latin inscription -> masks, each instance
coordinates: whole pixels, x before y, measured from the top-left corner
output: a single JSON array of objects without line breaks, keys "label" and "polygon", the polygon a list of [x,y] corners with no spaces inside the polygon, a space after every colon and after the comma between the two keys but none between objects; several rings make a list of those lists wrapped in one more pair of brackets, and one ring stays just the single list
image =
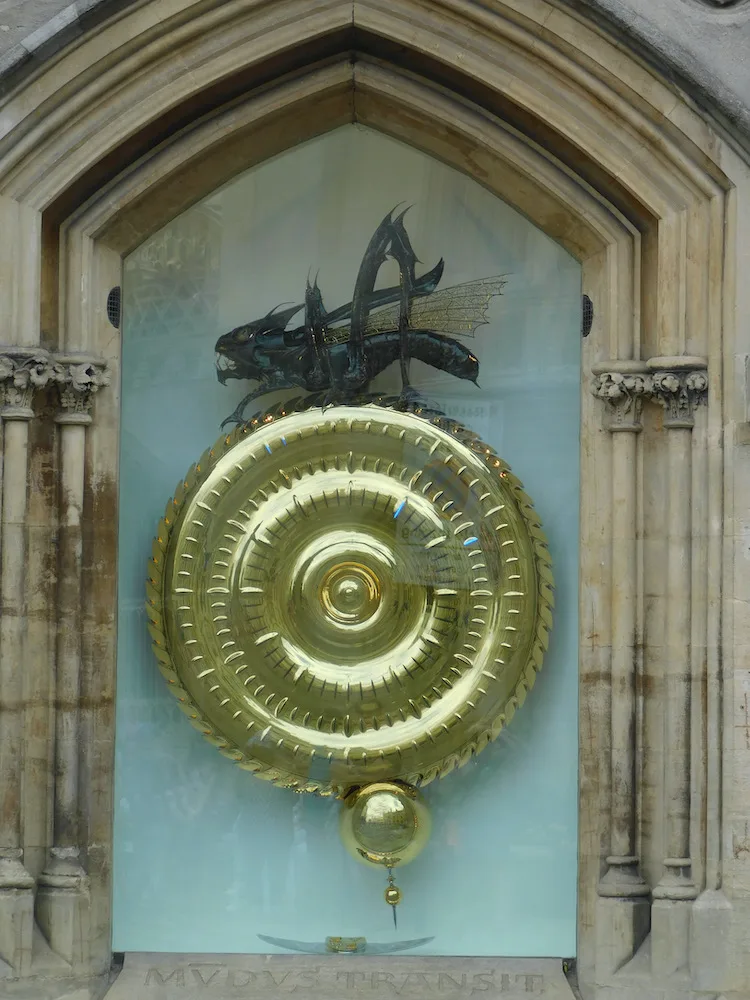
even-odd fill
[{"label": "latin inscription", "polygon": [[336,995],[372,991],[391,996],[437,996],[454,995],[469,996],[509,992],[540,995],[545,992],[544,975],[528,973],[505,973],[493,971],[474,973],[455,973],[424,971],[400,973],[349,970],[324,973],[319,966],[285,972],[253,971],[221,965],[191,965],[177,968],[153,967],[146,971],[144,986],[157,988],[164,987],[205,990],[208,995],[212,989],[237,990],[240,997],[244,987],[254,992],[293,993],[333,987]]}]

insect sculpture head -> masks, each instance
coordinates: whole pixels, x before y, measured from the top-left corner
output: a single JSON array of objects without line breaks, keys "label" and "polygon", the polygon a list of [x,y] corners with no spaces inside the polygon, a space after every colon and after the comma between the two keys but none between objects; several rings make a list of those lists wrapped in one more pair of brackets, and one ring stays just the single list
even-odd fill
[{"label": "insect sculpture head", "polygon": [[220,382],[225,383],[229,378],[250,379],[261,379],[265,368],[255,348],[262,345],[264,351],[273,350],[277,341],[279,350],[283,348],[284,331],[292,316],[303,307],[299,304],[283,309],[277,306],[262,318],[237,327],[219,337],[215,345],[217,373]]}]

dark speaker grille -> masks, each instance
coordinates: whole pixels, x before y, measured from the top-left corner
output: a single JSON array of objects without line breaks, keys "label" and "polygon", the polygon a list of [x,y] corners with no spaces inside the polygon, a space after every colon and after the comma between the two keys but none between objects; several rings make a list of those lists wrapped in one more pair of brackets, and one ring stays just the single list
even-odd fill
[{"label": "dark speaker grille", "polygon": [[115,328],[119,329],[121,321],[121,290],[120,286],[115,286],[110,291],[107,298],[107,315],[110,322]]},{"label": "dark speaker grille", "polygon": [[582,337],[586,337],[590,334],[593,322],[594,311],[593,308],[593,304],[589,296],[584,294],[582,297],[582,323],[581,327]]}]

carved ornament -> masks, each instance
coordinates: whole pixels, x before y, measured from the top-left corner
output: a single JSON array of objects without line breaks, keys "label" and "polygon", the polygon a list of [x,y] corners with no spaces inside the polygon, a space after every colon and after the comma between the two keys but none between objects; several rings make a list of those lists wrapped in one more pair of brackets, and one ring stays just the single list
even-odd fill
[{"label": "carved ornament", "polygon": [[56,367],[59,371],[57,382],[61,411],[56,418],[57,423],[88,423],[91,419],[90,412],[94,395],[102,388],[110,384],[110,373],[105,363],[97,359],[85,359],[62,356],[57,359]]},{"label": "carved ornament", "polygon": [[110,375],[105,362],[97,359],[52,354],[40,348],[9,347],[0,350],[0,415],[5,419],[29,420],[35,415],[32,406],[35,392],[53,385],[57,386],[62,413],[56,418],[62,423],[72,418],[81,422],[89,422],[93,394],[110,383]]},{"label": "carved ornament", "polygon": [[664,426],[670,428],[692,428],[694,424],[695,407],[707,401],[708,379],[705,371],[657,371],[651,377],[650,397],[665,409]]},{"label": "carved ornament", "polygon": [[0,404],[3,419],[29,419],[33,417],[32,402],[35,391],[57,381],[60,373],[58,366],[52,361],[48,353],[38,348],[28,349],[17,347],[3,350],[0,354]]},{"label": "carved ornament", "polygon": [[597,374],[592,383],[592,391],[595,396],[604,400],[606,404],[608,423],[608,429],[612,431],[627,431],[636,432],[641,430],[640,420],[643,400],[650,390],[650,381],[648,375],[637,373],[626,373],[612,371]]},{"label": "carved ornament", "polygon": [[[708,380],[703,359],[691,358],[654,358],[645,363],[650,371],[616,370],[617,361],[612,363],[612,370],[595,371],[591,384],[591,392],[606,403],[609,431],[641,431],[640,417],[644,400],[649,400],[665,408],[664,426],[668,428],[693,428],[696,407],[707,401]],[[634,362],[619,362],[620,367],[633,366]]]}]

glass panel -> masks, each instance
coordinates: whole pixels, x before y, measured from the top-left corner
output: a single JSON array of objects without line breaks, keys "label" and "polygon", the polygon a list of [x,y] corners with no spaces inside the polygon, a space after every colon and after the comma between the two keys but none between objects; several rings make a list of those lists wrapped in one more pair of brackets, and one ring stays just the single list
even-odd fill
[{"label": "glass panel", "polygon": [[[251,170],[168,225],[128,258],[124,282],[114,909],[115,951],[283,952],[268,936],[312,949],[334,934],[383,944],[427,938],[422,954],[571,956],[575,952],[577,843],[577,718],[580,269],[576,261],[517,212],[462,174],[400,143],[360,127],[347,126]],[[339,841],[339,801],[276,787],[233,765],[189,725],[156,667],[144,612],[144,582],[155,529],[175,486],[219,433],[219,426],[250,388],[246,381],[217,379],[214,347],[218,336],[285,303],[303,301],[307,279],[316,277],[327,310],[351,301],[360,262],[377,225],[394,205],[411,205],[404,222],[423,275],[444,258],[440,289],[503,275],[502,293],[489,297],[487,322],[465,343],[478,359],[480,386],[412,358],[410,380],[424,398],[480,435],[510,466],[532,498],[548,537],[557,591],[550,648],[533,691],[506,730],[467,765],[422,790],[432,816],[432,838],[417,859],[395,873],[403,894],[395,932],[383,896],[387,872],[357,863]],[[372,390],[400,392],[399,365],[394,363],[372,383]],[[397,265],[389,259],[378,273],[378,288],[399,285]],[[275,400],[302,394],[294,388],[249,405],[247,416]]]}]

